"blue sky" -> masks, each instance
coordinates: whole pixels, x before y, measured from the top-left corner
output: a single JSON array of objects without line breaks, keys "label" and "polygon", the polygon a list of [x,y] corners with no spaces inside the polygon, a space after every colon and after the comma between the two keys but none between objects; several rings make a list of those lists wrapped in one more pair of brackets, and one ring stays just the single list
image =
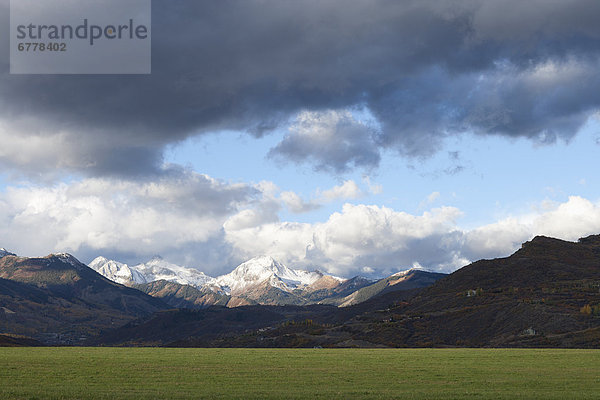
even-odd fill
[{"label": "blue sky", "polygon": [[[165,154],[165,162],[188,166],[196,171],[230,182],[249,182],[272,181],[283,190],[292,190],[308,200],[319,190],[326,190],[349,179],[355,181],[364,191],[360,198],[333,202],[323,208],[298,215],[283,211],[281,219],[312,223],[321,221],[340,208],[344,202],[381,205],[413,214],[418,214],[432,207],[443,205],[458,207],[465,214],[459,219],[460,226],[467,229],[490,223],[509,216],[529,213],[544,201],[563,202],[574,195],[596,200],[600,199],[600,179],[595,172],[600,168],[600,122],[592,118],[577,135],[568,141],[560,139],[552,143],[537,143],[524,138],[512,139],[500,136],[484,137],[468,134],[446,139],[443,149],[430,157],[412,158],[402,157],[390,151],[385,152],[380,167],[369,171],[359,169],[348,173],[334,174],[315,171],[311,165],[281,164],[266,156],[269,150],[277,144],[286,132],[277,132],[257,139],[238,132],[222,132],[200,137],[194,137],[170,147]],[[381,186],[381,193],[369,192],[369,184]]]}]

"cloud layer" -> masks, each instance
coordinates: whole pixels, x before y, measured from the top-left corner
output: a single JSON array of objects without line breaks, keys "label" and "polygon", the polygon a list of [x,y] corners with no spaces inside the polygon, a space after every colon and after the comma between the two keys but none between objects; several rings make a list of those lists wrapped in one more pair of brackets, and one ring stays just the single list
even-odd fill
[{"label": "cloud layer", "polygon": [[337,111],[329,110],[321,112],[301,112],[289,129],[289,134],[276,146],[268,153],[271,157],[296,163],[309,162],[313,164],[317,170],[323,170],[336,173],[344,172],[356,167],[374,167],[378,166],[380,159],[379,149],[375,141],[375,129],[355,119],[349,111]]},{"label": "cloud layer", "polygon": [[[36,175],[57,168],[98,176],[145,176],[161,172],[163,146],[195,134],[222,129],[235,129],[259,136],[292,122],[289,133],[271,153],[294,162],[312,162],[316,168],[337,172],[350,168],[377,166],[380,149],[390,149],[405,155],[428,155],[440,148],[443,138],[462,132],[526,137],[543,142],[572,137],[600,104],[600,31],[598,27],[600,4],[595,0],[536,1],[501,0],[421,0],[354,2],[339,0],[282,2],[278,0],[221,1],[213,2],[154,0],[153,7],[152,76],[8,76],[8,58],[0,59],[0,139],[11,141],[11,150],[0,151],[0,165]],[[370,110],[381,128],[375,133],[354,121],[347,111],[357,106]],[[8,28],[8,0],[0,0],[0,25]],[[0,54],[8,57],[8,40],[0,40]],[[60,156],[39,149],[60,147]],[[38,145],[20,145],[15,136]]]},{"label": "cloud layer", "polygon": [[[450,272],[476,259],[508,256],[523,242],[539,234],[571,240],[600,231],[600,203],[574,196],[564,203],[545,203],[527,215],[515,216],[469,230],[461,229],[458,221],[464,212],[454,207],[436,207],[416,215],[380,206],[348,203],[321,222],[309,223],[281,221],[278,214],[285,204],[289,207],[291,192],[283,192],[272,183],[264,182],[254,185],[226,183],[201,174],[181,170],[170,172],[170,179],[162,177],[142,184],[134,180],[94,178],[48,187],[26,186],[10,187],[0,195],[0,246],[24,255],[43,255],[51,251],[69,251],[87,262],[100,254],[129,262],[141,262],[159,253],[170,261],[198,268],[212,275],[228,272],[240,262],[259,255],[270,255],[293,267],[324,270],[345,277],[357,275],[382,276],[414,266],[421,266],[432,270]],[[334,192],[353,184],[346,183],[330,190]]]}]

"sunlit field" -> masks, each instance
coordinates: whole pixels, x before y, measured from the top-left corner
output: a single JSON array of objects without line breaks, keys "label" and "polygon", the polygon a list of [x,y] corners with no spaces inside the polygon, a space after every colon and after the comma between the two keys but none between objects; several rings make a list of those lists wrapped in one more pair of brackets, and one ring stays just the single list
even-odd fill
[{"label": "sunlit field", "polygon": [[404,350],[324,349],[176,349],[154,348],[2,348],[0,352],[0,399],[82,399],[215,398],[232,399],[261,398],[358,398],[413,398],[418,399],[445,398],[487,398],[492,399],[537,398],[541,399],[600,398],[600,350],[521,350],[435,349]]}]

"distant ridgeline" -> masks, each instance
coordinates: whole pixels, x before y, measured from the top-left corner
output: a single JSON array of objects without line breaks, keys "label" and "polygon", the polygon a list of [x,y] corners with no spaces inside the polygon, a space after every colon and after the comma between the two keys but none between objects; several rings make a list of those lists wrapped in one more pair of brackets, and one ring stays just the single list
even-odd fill
[{"label": "distant ridgeline", "polygon": [[[291,270],[269,257],[261,257],[242,264],[229,274],[216,278],[205,277],[157,259],[143,265],[130,267],[105,259],[89,268],[65,253],[42,258],[24,258],[5,253],[0,260],[0,335],[4,335],[0,345],[32,345],[31,339],[47,344],[257,347],[575,347],[594,348],[600,346],[600,234],[572,242],[537,236],[509,257],[475,262],[446,276],[412,269],[375,282],[363,278],[341,279],[321,273]],[[94,270],[112,273],[130,287],[109,280]]]},{"label": "distant ridgeline", "polygon": [[[46,344],[81,344],[110,329],[120,327],[141,317],[151,317],[155,312],[175,308],[201,309],[213,306],[220,312],[219,306],[236,307],[247,305],[302,305],[322,303],[333,305],[347,305],[390,290],[400,290],[423,286],[444,275],[410,270],[398,275],[390,282],[383,285],[364,278],[341,279],[315,271],[311,272],[290,269],[270,257],[259,257],[242,264],[229,274],[214,279],[196,270],[171,264],[157,257],[144,264],[131,267],[121,263],[99,257],[88,267],[69,254],[52,254],[43,258],[18,257],[2,248],[0,255],[0,334],[24,336]],[[356,292],[373,287],[368,294],[356,297]],[[0,343],[21,343],[6,339]]]},{"label": "distant ridgeline", "polygon": [[325,304],[345,306],[361,302],[384,291],[403,290],[427,286],[445,275],[417,270],[405,271],[376,282],[359,276],[349,279],[343,279],[317,271],[293,270],[268,256],[260,256],[238,265],[231,273],[214,278],[210,277],[195,269],[178,266],[156,256],[146,263],[132,266],[102,257],[98,257],[90,263],[90,267],[111,280],[133,287],[153,296],[161,298],[173,307],[193,308],[198,309],[213,305],[232,307],[247,305],[294,305]]}]

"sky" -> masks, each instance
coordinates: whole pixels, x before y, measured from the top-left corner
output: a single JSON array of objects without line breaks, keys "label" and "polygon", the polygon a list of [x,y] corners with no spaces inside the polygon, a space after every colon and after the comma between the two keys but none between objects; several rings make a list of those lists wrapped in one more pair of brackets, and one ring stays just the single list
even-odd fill
[{"label": "sky", "polygon": [[[317,269],[343,277],[359,275],[376,278],[413,267],[449,273],[477,259],[508,256],[537,234],[572,240],[600,232],[600,31],[600,3],[596,0],[346,1],[228,0],[224,1],[158,0],[152,1],[152,75],[9,75],[8,36],[0,38],[0,246],[23,256],[41,256],[53,252],[69,252],[85,263],[100,255],[134,265],[157,255],[216,277],[252,257],[268,254],[293,268]],[[9,30],[8,0],[0,0],[0,27]]]}]

